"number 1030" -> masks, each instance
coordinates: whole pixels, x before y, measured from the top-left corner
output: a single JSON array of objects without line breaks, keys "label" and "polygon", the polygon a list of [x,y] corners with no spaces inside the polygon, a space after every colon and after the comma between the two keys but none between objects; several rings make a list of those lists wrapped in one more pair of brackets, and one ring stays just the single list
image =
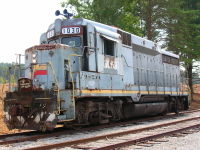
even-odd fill
[{"label": "number 1030", "polygon": [[62,28],[62,34],[79,34],[80,32],[80,27],[66,27]]}]

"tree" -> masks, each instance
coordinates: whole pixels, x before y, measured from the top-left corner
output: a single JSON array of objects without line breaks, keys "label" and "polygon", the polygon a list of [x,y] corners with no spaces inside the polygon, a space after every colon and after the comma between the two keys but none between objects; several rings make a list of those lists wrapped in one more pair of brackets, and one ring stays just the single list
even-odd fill
[{"label": "tree", "polygon": [[172,10],[176,8],[179,3],[177,2],[179,1],[167,0],[137,0],[137,11],[139,16],[141,20],[143,31],[144,36],[148,37],[146,38],[153,41],[164,41],[165,39],[166,38],[162,38],[166,36],[165,34],[166,32],[166,28],[169,24],[168,23],[172,16],[171,17]]},{"label": "tree", "polygon": [[0,83],[6,83],[4,82],[8,81],[8,69],[11,64],[7,63],[0,63]]},{"label": "tree", "polygon": [[135,10],[136,4],[135,0],[86,0],[69,0],[67,1],[62,3],[63,8],[64,7],[68,5],[74,6],[77,12],[77,13],[76,17],[80,17],[92,20],[103,23],[109,25],[118,27],[129,32],[133,33],[137,35],[141,35],[141,30],[139,26],[139,17],[134,15],[136,13]]},{"label": "tree", "polygon": [[193,93],[192,81],[193,67],[193,62],[200,59],[200,29],[200,2],[197,0],[177,0],[179,1],[179,5],[171,11],[171,14],[169,14],[169,21],[167,27],[166,25],[166,30],[168,35],[166,39],[166,46],[171,50],[180,55],[181,59],[184,63],[184,65],[187,71],[187,75],[189,79],[189,86],[191,90],[191,93]]},{"label": "tree", "polygon": [[[14,64],[6,63],[0,63],[0,83],[7,83],[9,81],[9,77],[10,77],[10,81],[11,83],[15,83],[16,81],[17,78],[18,80],[19,76],[18,77],[19,73],[19,68],[14,66]],[[24,77],[24,70],[22,70],[22,74]],[[21,67],[24,68],[24,64],[21,64]],[[12,68],[9,73],[9,68],[12,67]]]},{"label": "tree", "polygon": [[163,1],[157,0],[138,0],[137,3],[139,15],[143,24],[143,30],[144,36],[146,36],[149,40],[153,40],[164,41],[162,47],[175,52],[173,53],[179,54],[182,62],[187,71],[187,76],[189,79],[189,86],[193,94],[192,81],[193,67],[193,63],[200,58],[200,17],[200,0],[161,0]]}]

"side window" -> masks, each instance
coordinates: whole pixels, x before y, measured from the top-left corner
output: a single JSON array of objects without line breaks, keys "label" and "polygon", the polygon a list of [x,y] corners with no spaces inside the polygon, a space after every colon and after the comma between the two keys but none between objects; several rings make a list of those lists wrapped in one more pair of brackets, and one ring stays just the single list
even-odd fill
[{"label": "side window", "polygon": [[163,63],[166,63],[174,65],[179,66],[179,60],[180,59],[169,56],[163,54],[162,57]]},{"label": "side window", "polygon": [[122,44],[126,45],[131,46],[131,34],[118,30],[117,29],[117,33],[121,35]]},{"label": "side window", "polygon": [[114,41],[113,41],[103,38],[104,46],[104,54],[107,55],[114,56]]}]

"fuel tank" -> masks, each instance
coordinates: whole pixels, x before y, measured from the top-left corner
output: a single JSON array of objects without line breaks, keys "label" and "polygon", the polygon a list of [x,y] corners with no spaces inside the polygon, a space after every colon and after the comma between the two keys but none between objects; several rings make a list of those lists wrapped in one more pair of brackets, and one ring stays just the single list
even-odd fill
[{"label": "fuel tank", "polygon": [[161,114],[167,112],[168,105],[167,102],[162,102],[158,103],[145,103],[141,104],[127,103],[123,104],[123,114],[125,118],[130,118],[144,116],[151,116]]}]

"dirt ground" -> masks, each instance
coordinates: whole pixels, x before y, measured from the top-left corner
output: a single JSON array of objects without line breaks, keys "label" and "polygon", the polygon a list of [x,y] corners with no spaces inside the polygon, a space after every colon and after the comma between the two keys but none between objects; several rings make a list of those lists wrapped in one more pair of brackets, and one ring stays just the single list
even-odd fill
[{"label": "dirt ground", "polygon": [[5,91],[8,91],[8,84],[0,84],[0,134],[10,133],[14,133],[19,131],[18,130],[14,130],[10,131],[8,129],[4,123],[4,119],[3,106],[3,101],[2,100],[5,95]]},{"label": "dirt ground", "polygon": [[3,101],[2,100],[5,95],[4,95],[6,90],[8,89],[7,85],[3,84],[0,84],[0,134],[6,133],[10,132],[9,131],[5,125],[3,121],[4,116],[3,109]]},{"label": "dirt ground", "polygon": [[200,84],[194,84],[193,87],[194,93],[192,103],[191,101],[190,109],[200,109]]},{"label": "dirt ground", "polygon": [[[8,85],[6,84],[2,85],[1,83],[0,86],[0,134],[13,133],[19,132],[19,130],[11,130],[9,131],[5,124],[3,120],[4,116],[3,107],[3,102],[2,100],[5,95],[5,91],[9,90],[8,89]],[[195,93],[193,97],[193,101],[191,102],[190,109],[200,109],[200,84],[196,85],[194,85],[194,93]]]},{"label": "dirt ground", "polygon": [[[196,93],[193,95],[193,99],[190,106],[190,109],[200,109],[200,93]],[[200,91],[199,90],[199,92],[200,92]]]}]

